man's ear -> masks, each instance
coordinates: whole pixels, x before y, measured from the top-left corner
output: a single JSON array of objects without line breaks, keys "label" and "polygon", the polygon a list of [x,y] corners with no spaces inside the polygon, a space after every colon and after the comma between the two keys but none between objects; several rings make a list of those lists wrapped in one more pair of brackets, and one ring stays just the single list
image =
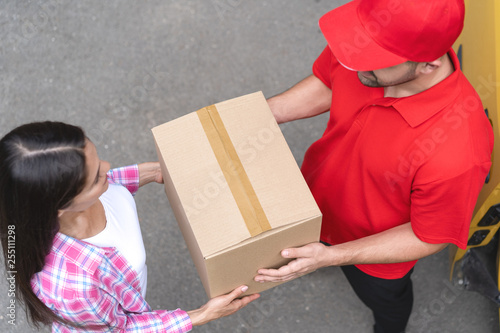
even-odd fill
[{"label": "man's ear", "polygon": [[420,63],[421,64],[420,71],[423,74],[429,74],[431,73],[443,65],[442,57],[430,62]]}]

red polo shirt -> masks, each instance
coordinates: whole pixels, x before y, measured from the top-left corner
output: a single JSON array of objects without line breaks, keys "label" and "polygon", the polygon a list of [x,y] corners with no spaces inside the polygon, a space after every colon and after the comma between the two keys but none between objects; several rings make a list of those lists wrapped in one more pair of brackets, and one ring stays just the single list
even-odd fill
[{"label": "red polo shirt", "polygon": [[[493,132],[482,106],[480,98],[460,70],[456,54],[451,50],[449,54],[456,69],[454,73],[438,84],[427,90],[415,95],[403,98],[383,98],[383,88],[369,88],[360,83],[356,72],[350,71],[341,66],[327,47],[314,63],[313,74],[332,90],[332,99],[329,122],[323,136],[310,147],[305,155],[302,171],[324,216],[321,237],[322,241],[332,244],[338,244],[375,234],[410,221],[414,232],[420,240],[430,243],[453,243],[462,248],[466,247],[470,222],[477,197],[489,170],[493,143]],[[389,279],[401,278],[415,265],[413,261],[404,263],[357,265],[359,269],[373,276]]]}]

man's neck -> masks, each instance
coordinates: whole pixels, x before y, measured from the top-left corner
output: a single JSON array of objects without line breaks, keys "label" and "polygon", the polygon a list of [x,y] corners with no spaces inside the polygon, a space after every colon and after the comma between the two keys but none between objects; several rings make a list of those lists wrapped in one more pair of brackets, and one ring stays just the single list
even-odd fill
[{"label": "man's neck", "polygon": [[419,93],[428,89],[437,84],[445,79],[454,72],[455,68],[448,54],[443,59],[443,63],[435,70],[428,74],[421,74],[413,80],[399,85],[384,87],[384,97],[388,97],[399,98],[411,96]]}]

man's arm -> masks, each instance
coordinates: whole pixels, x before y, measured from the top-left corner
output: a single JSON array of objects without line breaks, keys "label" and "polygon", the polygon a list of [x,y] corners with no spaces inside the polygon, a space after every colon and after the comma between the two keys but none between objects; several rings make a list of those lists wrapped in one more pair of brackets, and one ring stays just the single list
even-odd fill
[{"label": "man's arm", "polygon": [[294,120],[306,118],[315,116],[327,111],[330,109],[332,92],[323,82],[314,75],[310,75],[298,83],[288,90],[280,94],[268,99],[268,103],[278,123],[282,123]]},{"label": "man's arm", "polygon": [[438,252],[445,248],[449,244],[432,244],[421,241],[414,233],[409,222],[404,224],[374,235],[341,244],[328,247],[320,243],[314,243],[298,248],[286,249],[282,251],[282,257],[287,258],[296,258],[288,264],[278,269],[260,269],[254,280],[260,282],[271,282],[286,281],[308,273],[322,267],[358,264],[392,263],[405,262],[422,258]]}]

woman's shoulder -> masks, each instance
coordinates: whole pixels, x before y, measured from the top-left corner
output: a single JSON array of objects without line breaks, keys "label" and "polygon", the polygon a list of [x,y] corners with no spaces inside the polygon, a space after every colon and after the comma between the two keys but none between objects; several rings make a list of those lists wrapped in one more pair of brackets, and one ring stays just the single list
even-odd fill
[{"label": "woman's shoulder", "polygon": [[53,275],[58,272],[61,274],[83,274],[84,271],[89,274],[93,274],[103,260],[105,253],[105,249],[97,247],[93,245],[66,235],[61,233],[56,233],[50,253],[46,256],[45,264],[41,272],[46,274]]},{"label": "woman's shoulder", "polygon": [[76,297],[80,294],[92,297],[93,293],[98,293],[99,283],[96,272],[103,261],[105,249],[97,247],[65,235],[61,233],[57,233],[53,243],[52,249],[46,259],[45,264],[42,270],[34,275],[31,282],[34,291],[38,290],[46,298],[57,297],[55,298],[70,299]]}]

